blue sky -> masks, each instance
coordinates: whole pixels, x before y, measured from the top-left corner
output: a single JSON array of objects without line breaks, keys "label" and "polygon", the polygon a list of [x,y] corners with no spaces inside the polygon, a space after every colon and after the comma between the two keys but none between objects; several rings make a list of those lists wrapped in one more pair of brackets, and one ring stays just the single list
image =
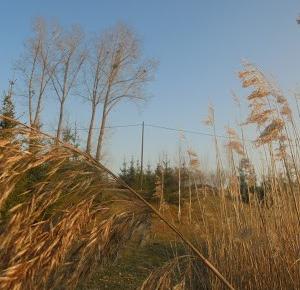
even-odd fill
[{"label": "blue sky", "polygon": [[[287,94],[299,87],[300,73],[300,26],[295,23],[300,10],[300,2],[296,0],[256,0],[248,1],[228,0],[224,1],[216,0],[205,1],[187,0],[154,0],[150,1],[142,0],[84,0],[44,1],[40,0],[12,1],[2,0],[1,4],[0,33],[1,37],[0,54],[0,90],[6,89],[8,79],[13,77],[12,65],[22,52],[24,40],[30,35],[30,25],[35,16],[42,16],[49,20],[55,19],[66,26],[76,23],[80,24],[87,33],[100,32],[120,21],[127,23],[134,28],[141,40],[145,57],[155,57],[159,62],[155,80],[148,88],[152,96],[148,103],[137,108],[133,105],[124,104],[114,111],[109,120],[109,124],[134,124],[143,122],[179,128],[192,129],[207,132],[208,128],[204,127],[201,121],[206,115],[208,102],[215,104],[218,132],[222,133],[224,126],[235,121],[236,112],[229,91],[234,90],[241,95],[246,93],[241,89],[237,74],[242,59],[247,59],[257,64],[267,72],[272,73]],[[108,158],[113,168],[117,168],[124,156],[136,155],[139,150],[139,128],[129,128],[127,129],[116,129],[109,133],[107,145]],[[176,149],[178,136],[174,133],[146,128],[146,141],[145,154],[147,159],[153,162],[162,151],[174,153]],[[81,100],[71,97],[67,116],[73,122],[76,116],[79,126],[86,128],[89,112]],[[206,157],[210,152],[210,140],[206,137],[190,136],[190,143]],[[49,129],[56,123],[55,103],[44,105],[44,118]],[[24,99],[16,97],[19,110],[23,110]]]}]

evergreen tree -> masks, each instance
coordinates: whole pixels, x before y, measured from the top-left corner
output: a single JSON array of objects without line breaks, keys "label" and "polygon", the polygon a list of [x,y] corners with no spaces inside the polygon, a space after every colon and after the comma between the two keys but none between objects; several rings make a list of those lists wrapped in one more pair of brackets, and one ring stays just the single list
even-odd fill
[{"label": "evergreen tree", "polygon": [[164,200],[170,203],[174,203],[178,202],[178,199],[176,195],[178,192],[178,184],[177,169],[175,169],[170,166],[170,162],[167,156],[165,156],[164,160],[158,164],[156,169],[155,172],[155,176],[163,176],[163,190]]},{"label": "evergreen tree", "polygon": [[124,159],[123,166],[120,170],[120,172],[119,176],[130,186],[135,189],[138,189],[139,183],[139,174],[138,167],[135,162],[133,156],[132,158],[129,166],[128,168],[127,163]]},{"label": "evergreen tree", "polygon": [[170,165],[170,161],[166,155],[164,162],[163,160],[164,181],[164,190],[165,200],[170,203],[177,203],[178,199],[176,195],[177,195],[178,191],[178,184],[177,169],[171,167]]},{"label": "evergreen tree", "polygon": [[62,130],[62,137],[61,137],[63,142],[68,143],[74,146],[75,147],[79,147],[80,144],[78,142],[79,140],[77,130],[77,126],[75,121],[74,131],[68,123]]},{"label": "evergreen tree", "polygon": [[133,157],[132,157],[128,171],[127,182],[130,186],[134,187],[135,186],[136,176],[136,168],[135,166]]},{"label": "evergreen tree", "polygon": [[149,199],[151,199],[152,198],[155,191],[155,185],[156,177],[154,172],[152,172],[150,164],[148,164],[147,167],[146,171],[143,175],[144,185],[144,190],[146,195],[144,196]]},{"label": "evergreen tree", "polygon": [[[140,180],[141,176],[140,163],[138,160],[136,162],[132,157],[129,168],[125,159],[124,161],[121,168],[120,169],[119,177],[123,180],[129,185],[135,189],[138,190],[140,189]],[[149,163],[145,172],[143,172],[143,193],[145,198],[150,199],[151,199],[155,191],[155,174],[151,169],[151,167]]]},{"label": "evergreen tree", "polygon": [[119,177],[127,183],[127,163],[125,159],[124,160],[122,165],[122,169],[121,167]]},{"label": "evergreen tree", "polygon": [[[5,94],[2,102],[1,113],[3,116],[15,119],[15,105],[14,105],[12,97],[13,93],[13,88],[14,82],[10,80],[9,85],[9,89],[7,93]],[[14,137],[12,132],[7,132],[6,130],[14,128],[16,125],[16,123],[6,119],[2,118],[0,121],[0,137],[5,138],[10,138]]]}]

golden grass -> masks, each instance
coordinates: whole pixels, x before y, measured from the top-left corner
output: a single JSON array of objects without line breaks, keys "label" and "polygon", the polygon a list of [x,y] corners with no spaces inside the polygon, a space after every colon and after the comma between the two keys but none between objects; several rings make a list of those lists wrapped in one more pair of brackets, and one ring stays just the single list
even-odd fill
[{"label": "golden grass", "polygon": [[[211,271],[229,288],[234,289],[217,269],[213,266],[185,236],[152,205],[109,170],[95,160],[91,156],[68,144],[62,142],[16,121],[18,126],[10,135],[10,141],[6,140],[0,143],[2,172],[0,179],[0,187],[4,193],[0,199],[0,208],[6,209],[4,214],[9,217],[3,220],[4,235],[0,236],[2,270],[0,275],[1,289],[54,289],[57,285],[73,289],[78,283],[81,277],[86,277],[91,270],[93,263],[103,265],[114,258],[128,240],[130,240],[136,229],[148,221],[150,212],[156,214]],[[129,212],[125,207],[115,214],[112,205],[109,209],[107,205],[121,198],[126,199],[122,193],[114,194],[104,195],[101,189],[114,188],[119,184],[128,189],[132,194],[129,199],[131,203]],[[42,179],[28,186],[24,192],[16,192],[19,183],[33,173],[38,171],[43,171]],[[14,202],[12,207],[7,206],[7,202],[10,196],[17,194],[18,199],[22,195],[23,202]]]},{"label": "golden grass", "polygon": [[[177,218],[177,209],[164,203],[160,211],[101,164],[94,160],[90,155],[19,123],[12,133],[13,138],[0,140],[0,187],[1,191],[0,202],[1,217],[0,254],[0,289],[74,289],[78,283],[92,274],[91,270],[99,266],[104,267],[116,259],[120,252],[139,230],[144,231],[152,220],[152,233],[154,239],[181,241],[185,251],[183,255],[174,250],[174,258],[160,268],[153,271],[140,287],[144,289],[224,289],[300,289],[300,234],[299,196],[300,192],[299,147],[293,145],[299,141],[298,129],[287,100],[278,89],[253,65],[245,63],[245,70],[239,74],[244,87],[254,89],[248,97],[250,113],[244,124],[256,124],[258,134],[255,143],[262,153],[261,175],[254,173],[258,169],[249,156],[249,146],[245,144],[243,126],[241,139],[235,130],[228,128],[229,141],[226,145],[226,152],[228,172],[222,172],[225,167],[215,132],[214,108],[210,107],[207,123],[214,131],[217,168],[217,189],[214,196],[210,196],[194,182],[202,168],[197,155],[192,149],[188,151],[190,187],[188,197],[182,208],[180,223]],[[244,182],[249,194],[249,200],[246,204],[241,201],[242,181],[238,176],[238,171],[243,171]],[[261,182],[260,189],[266,194],[262,199],[255,193],[258,178]],[[116,190],[120,185],[130,193]],[[39,176],[30,183],[25,183],[33,176]]]},{"label": "golden grass", "polygon": [[[94,264],[103,265],[115,259],[118,253],[131,238],[135,230],[149,220],[149,211],[133,195],[130,199],[130,205],[124,202],[118,206],[119,213],[111,206],[113,198],[126,200],[126,196],[116,193],[112,196],[106,193],[105,198],[102,189],[117,186],[104,170],[100,171],[90,164],[84,157],[46,137],[21,126],[14,131],[14,137],[10,140],[1,140],[0,145],[1,163],[0,186],[1,190],[0,207],[2,211],[0,243],[1,252],[0,257],[1,272],[0,277],[0,289],[52,289],[59,287],[73,289],[82,278],[86,279],[93,269]],[[41,178],[22,188],[22,182],[34,174],[38,176],[42,174]]]},{"label": "golden grass", "polygon": [[[300,240],[299,205],[300,201],[299,156],[299,147],[293,146],[298,139],[298,130],[287,100],[278,89],[266,77],[261,71],[251,64],[245,64],[245,70],[239,74],[243,86],[254,89],[248,97],[250,112],[249,116],[243,126],[247,124],[256,124],[259,134],[255,141],[257,147],[261,148],[264,155],[262,172],[258,179],[264,178],[261,188],[266,195],[262,201],[253,191],[256,181],[254,168],[248,154],[248,149],[243,138],[238,138],[237,133],[231,129],[227,130],[229,141],[226,145],[229,172],[225,175],[218,174],[219,182],[219,195],[215,197],[209,197],[195,188],[193,194],[192,213],[187,209],[182,211],[182,217],[192,215],[190,219],[182,218],[180,227],[185,235],[190,237],[202,252],[207,252],[206,256],[220,271],[236,289],[300,289],[300,275],[299,266]],[[187,260],[193,261],[194,257],[180,259],[179,257],[152,273],[144,283],[150,289],[223,289],[223,285],[209,271],[205,276],[206,283],[200,286],[191,282],[189,269],[196,277],[202,277],[196,267],[188,267]],[[240,201],[241,187],[240,181],[237,177],[237,173],[241,168],[244,172],[245,186],[252,187],[250,191],[249,202],[245,204]],[[215,140],[217,167],[222,168],[218,145]],[[209,126],[214,125],[210,117]],[[168,218],[176,218],[175,213]],[[173,276],[176,269],[177,274]],[[213,201],[210,205],[209,200]]]}]

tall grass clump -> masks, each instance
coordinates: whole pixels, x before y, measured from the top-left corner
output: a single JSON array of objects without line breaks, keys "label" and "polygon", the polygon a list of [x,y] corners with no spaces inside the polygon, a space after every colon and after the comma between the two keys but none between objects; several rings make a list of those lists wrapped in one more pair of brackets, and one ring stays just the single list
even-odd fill
[{"label": "tall grass clump", "polygon": [[[81,279],[87,279],[97,264],[103,267],[115,260],[119,253],[138,228],[147,223],[150,217],[149,212],[137,199],[116,193],[113,196],[102,189],[112,189],[116,186],[112,179],[105,171],[95,167],[87,157],[67,144],[63,146],[54,140],[19,124],[13,131],[9,139],[2,138],[0,142],[1,165],[0,184],[1,191],[0,204],[1,211],[0,258],[0,289],[54,289],[58,288],[73,289]],[[117,207],[113,206],[115,198],[124,201]]]},{"label": "tall grass clump", "polygon": [[[72,146],[32,128],[11,119],[16,124],[9,134],[2,134],[10,138],[2,138],[0,142],[0,155],[1,159],[0,180],[1,195],[0,199],[1,219],[0,245],[1,249],[0,260],[0,289],[74,289],[79,282],[88,278],[96,267],[104,267],[116,260],[120,252],[138,231],[144,231],[149,225],[149,221],[152,213],[156,214],[182,241],[227,287],[234,289],[222,275],[179,230],[139,194],[122,181],[112,172],[89,155]],[[128,192],[118,190],[121,184]]]},{"label": "tall grass clump", "polygon": [[[276,85],[271,81],[254,65],[245,62],[243,71],[239,75],[243,87],[249,90],[247,97],[249,108],[249,115],[239,126],[241,130],[241,136],[234,128],[227,128],[227,139],[224,156],[220,154],[215,131],[214,118],[210,118],[206,123],[214,129],[214,142],[216,150],[216,163],[218,182],[217,196],[204,197],[206,193],[199,191],[193,193],[192,209],[182,213],[190,216],[187,221],[186,231],[199,249],[206,253],[208,258],[232,284],[237,289],[300,289],[299,255],[300,251],[299,228],[299,164],[298,129],[291,109],[287,99]],[[187,251],[187,256],[177,258],[151,274],[145,282],[144,289],[173,289],[223,289],[218,279],[209,272],[203,274],[203,269],[190,266],[196,258]],[[246,128],[254,125],[257,135],[252,144],[248,142],[246,136]],[[191,283],[191,276],[198,277],[198,283]],[[220,168],[226,168],[226,175],[221,174]],[[200,277],[206,282],[199,285]],[[208,202],[209,197],[213,200],[213,204]]]}]

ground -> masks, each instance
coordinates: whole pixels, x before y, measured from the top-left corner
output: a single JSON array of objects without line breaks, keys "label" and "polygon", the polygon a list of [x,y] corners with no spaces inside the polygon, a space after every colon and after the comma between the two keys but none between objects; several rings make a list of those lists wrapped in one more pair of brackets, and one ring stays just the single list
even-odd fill
[{"label": "ground", "polygon": [[[120,258],[112,265],[104,269],[97,269],[90,280],[83,285],[79,285],[78,290],[93,290],[100,289],[121,290],[138,289],[151,271],[161,266],[167,261],[175,255],[174,249],[182,249],[182,245],[173,233],[169,230],[165,224],[153,216],[150,234],[146,241],[139,246],[134,241],[130,244]],[[189,223],[187,219],[187,204],[183,208],[182,214],[183,218],[179,224],[177,217],[177,207],[173,205],[168,207],[164,213],[185,235],[189,235],[188,227]],[[214,197],[200,199],[206,209],[204,214],[213,221],[216,220],[218,208],[218,200]],[[195,216],[199,216],[199,207],[195,206],[194,212]],[[198,237],[204,234],[200,227],[198,231]],[[194,239],[191,235],[189,238]],[[197,223],[198,227],[200,223]]]}]

